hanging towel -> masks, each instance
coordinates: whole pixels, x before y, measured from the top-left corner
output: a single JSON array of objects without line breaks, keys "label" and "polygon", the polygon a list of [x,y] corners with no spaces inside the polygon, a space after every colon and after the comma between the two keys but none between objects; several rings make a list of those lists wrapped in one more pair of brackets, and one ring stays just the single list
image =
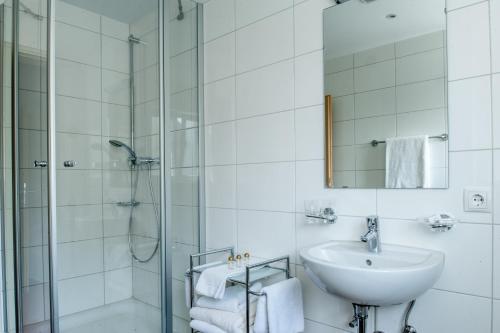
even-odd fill
[{"label": "hanging towel", "polygon": [[429,187],[429,180],[430,176],[429,167],[430,162],[429,151],[429,139],[427,135],[418,136],[392,138],[386,139],[386,188],[424,188]]},{"label": "hanging towel", "polygon": [[267,296],[261,296],[258,301],[256,316],[254,327],[254,333],[294,333],[303,332],[304,328],[304,318],[302,296],[300,281],[296,278],[291,278],[263,288],[262,291]]},{"label": "hanging towel", "polygon": [[[185,301],[187,308],[191,308],[191,294],[190,285],[189,268],[185,273],[184,278],[185,276]],[[217,261],[215,262],[214,262],[202,265],[196,267],[196,269],[200,270],[201,269],[206,269],[206,268],[222,264],[222,261]],[[196,286],[198,280],[199,274],[195,273],[193,275],[193,286]]]},{"label": "hanging towel", "polygon": [[[228,278],[241,274],[245,271],[245,265],[230,268],[228,264],[224,264],[219,266],[213,267],[203,270],[199,278],[195,289],[197,294],[199,295],[211,297],[217,299],[223,299],[226,287],[226,282]],[[249,264],[252,264],[253,260],[250,260]]]},{"label": "hanging towel", "polygon": [[198,320],[192,320],[190,323],[190,327],[195,330],[204,333],[227,333],[215,326],[209,324],[205,322]]},{"label": "hanging towel", "polygon": [[[220,300],[205,296],[200,297],[196,302],[197,307],[214,309],[231,312],[240,312],[245,310],[246,306],[246,291],[244,287],[240,286],[233,286],[226,289],[224,297]],[[250,287],[250,290],[257,292],[261,290],[262,284],[258,282]],[[256,296],[250,294],[250,301],[252,302],[256,301]]]},{"label": "hanging towel", "polygon": [[[246,310],[236,313],[212,309],[197,307],[193,307],[190,311],[190,317],[193,319],[205,322],[209,324],[217,327],[228,333],[246,333]],[[252,325],[255,319],[256,307],[256,302],[250,303],[250,325]]]}]

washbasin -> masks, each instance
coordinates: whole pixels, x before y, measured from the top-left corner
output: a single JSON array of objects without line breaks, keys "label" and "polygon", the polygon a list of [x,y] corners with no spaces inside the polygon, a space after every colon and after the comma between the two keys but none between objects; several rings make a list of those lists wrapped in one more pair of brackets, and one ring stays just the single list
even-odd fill
[{"label": "washbasin", "polygon": [[399,304],[413,300],[433,286],[442,273],[445,258],[443,253],[438,251],[382,243],[382,251],[378,253],[372,253],[367,250],[365,243],[353,241],[330,241],[321,244],[302,249],[300,255],[308,275],[319,287],[330,293],[344,298],[355,304],[363,305],[384,306]]}]

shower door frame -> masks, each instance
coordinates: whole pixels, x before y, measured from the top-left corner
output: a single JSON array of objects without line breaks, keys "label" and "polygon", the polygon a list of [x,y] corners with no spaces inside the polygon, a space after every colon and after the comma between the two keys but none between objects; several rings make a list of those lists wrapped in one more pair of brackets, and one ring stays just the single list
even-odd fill
[{"label": "shower door frame", "polygon": [[[55,45],[55,0],[47,0],[47,136],[48,204],[49,295],[50,325],[50,333],[59,333],[59,312],[57,266],[58,262],[57,243],[57,198],[56,119],[56,93],[55,76],[56,68]],[[172,276],[171,257],[170,250],[172,241],[168,238],[171,228],[171,219],[166,210],[171,201],[170,186],[170,178],[166,174],[166,170],[170,170],[170,161],[166,135],[165,98],[166,94],[165,67],[165,45],[164,41],[166,34],[165,18],[168,13],[168,9],[165,5],[165,0],[158,0],[158,72],[160,140],[160,203],[161,253],[161,332],[172,333],[172,327],[172,302],[172,285],[168,282]],[[19,196],[19,140],[18,136],[19,96],[19,10],[20,0],[13,0],[13,12],[12,79],[12,151],[13,165],[12,169],[13,191],[13,214],[15,297],[15,320],[18,333],[24,332],[23,313],[22,268],[22,247]]]}]

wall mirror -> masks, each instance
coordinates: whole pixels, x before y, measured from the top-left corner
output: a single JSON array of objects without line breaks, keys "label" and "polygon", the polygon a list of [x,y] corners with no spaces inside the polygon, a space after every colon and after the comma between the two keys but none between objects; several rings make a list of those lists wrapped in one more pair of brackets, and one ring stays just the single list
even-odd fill
[{"label": "wall mirror", "polygon": [[448,188],[448,125],[447,92],[446,25],[445,0],[350,0],[324,10],[324,43],[325,120],[326,138],[326,186],[336,188]]}]

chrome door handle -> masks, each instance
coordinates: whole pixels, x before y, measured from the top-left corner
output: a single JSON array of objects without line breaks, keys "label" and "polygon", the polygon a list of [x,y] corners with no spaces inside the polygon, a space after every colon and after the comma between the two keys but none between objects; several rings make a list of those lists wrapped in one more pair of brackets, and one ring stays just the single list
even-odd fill
[{"label": "chrome door handle", "polygon": [[76,165],[76,161],[72,160],[67,160],[63,162],[64,167],[75,167]]},{"label": "chrome door handle", "polygon": [[47,167],[47,161],[43,161],[35,160],[33,163],[34,167],[43,167],[41,168]]}]

